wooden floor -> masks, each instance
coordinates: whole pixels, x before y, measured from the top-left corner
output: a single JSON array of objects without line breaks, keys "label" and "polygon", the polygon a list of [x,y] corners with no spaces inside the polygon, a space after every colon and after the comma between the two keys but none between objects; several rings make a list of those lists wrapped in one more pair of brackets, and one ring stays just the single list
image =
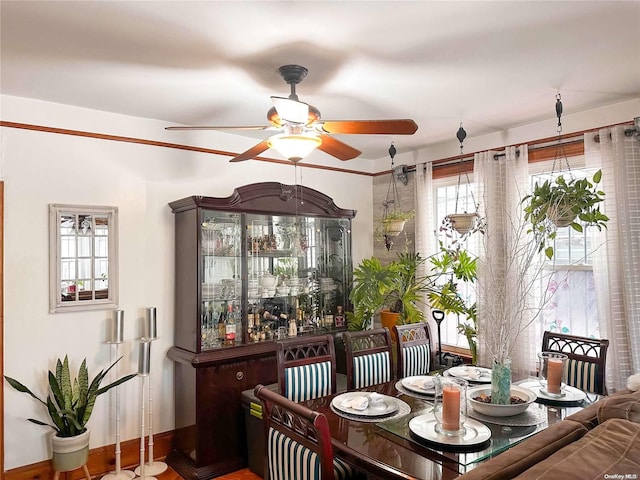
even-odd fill
[{"label": "wooden floor", "polygon": [[[216,478],[216,480],[262,480],[262,477],[255,474],[247,468]],[[183,480],[181,476],[169,467],[167,471],[161,474],[156,476],[157,480]]]}]

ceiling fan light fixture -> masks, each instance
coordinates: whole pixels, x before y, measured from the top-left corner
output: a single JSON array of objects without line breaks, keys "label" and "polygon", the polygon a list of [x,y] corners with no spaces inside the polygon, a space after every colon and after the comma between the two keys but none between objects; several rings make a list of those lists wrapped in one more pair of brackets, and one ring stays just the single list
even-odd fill
[{"label": "ceiling fan light fixture", "polygon": [[284,157],[295,163],[301,160],[322,144],[322,140],[318,137],[314,135],[304,134],[291,134],[286,133],[275,135],[268,139],[267,143],[269,147],[274,149]]}]

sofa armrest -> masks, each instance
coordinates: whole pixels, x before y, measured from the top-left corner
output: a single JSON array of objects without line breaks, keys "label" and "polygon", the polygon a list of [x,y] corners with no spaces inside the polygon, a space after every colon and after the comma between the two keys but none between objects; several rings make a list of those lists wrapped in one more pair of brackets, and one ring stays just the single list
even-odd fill
[{"label": "sofa armrest", "polygon": [[513,478],[554,453],[558,450],[587,434],[587,428],[578,422],[568,421],[562,421],[528,438],[522,442],[479,465],[472,470],[460,476],[457,480],[505,480]]}]

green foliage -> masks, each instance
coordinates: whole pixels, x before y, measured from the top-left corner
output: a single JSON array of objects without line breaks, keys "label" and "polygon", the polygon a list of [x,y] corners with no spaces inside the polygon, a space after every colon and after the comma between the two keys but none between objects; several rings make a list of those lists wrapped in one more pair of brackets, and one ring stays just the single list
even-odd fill
[{"label": "green foliage", "polygon": [[583,232],[583,226],[575,220],[580,219],[586,226],[594,226],[601,230],[609,219],[606,215],[600,211],[600,204],[604,199],[605,193],[597,188],[597,184],[601,181],[602,173],[599,169],[590,180],[586,178],[580,179],[573,178],[566,180],[562,174],[553,181],[547,180],[541,184],[536,183],[532,194],[526,196],[520,201],[524,204],[525,220],[531,223],[531,227],[528,232],[533,234],[537,243],[539,252],[544,251],[547,258],[551,259],[554,253],[553,242],[556,237],[556,230],[558,226],[569,226],[578,232]]},{"label": "green foliage", "polygon": [[383,266],[378,258],[373,257],[364,260],[353,270],[353,278],[354,284],[349,297],[354,306],[354,312],[347,315],[348,327],[351,330],[367,330],[372,324],[372,316],[384,305],[385,299],[394,286],[394,278],[397,273],[397,265],[393,264]]},{"label": "green foliage", "polygon": [[459,333],[465,335],[470,347],[474,364],[476,360],[477,346],[477,308],[476,303],[469,305],[461,295],[458,288],[460,282],[473,283],[477,280],[477,258],[472,256],[458,245],[454,248],[446,248],[444,244],[440,242],[440,254],[430,259],[437,278],[445,277],[446,281],[428,292],[429,302],[432,308],[441,310],[448,314],[452,313],[457,315],[459,320],[457,327]]},{"label": "green foliage", "polygon": [[31,418],[27,420],[38,425],[48,426],[54,429],[59,437],[71,437],[76,436],[86,431],[86,425],[91,415],[97,397],[114,387],[134,378],[137,374],[129,374],[100,389],[101,383],[109,371],[115,366],[119,359],[105,370],[99,372],[90,383],[85,358],[80,366],[77,377],[71,381],[68,359],[66,355],[64,360],[57,359],[55,372],[48,371],[48,380],[50,392],[45,401],[36,396],[31,390],[15,379],[5,376],[8,384],[18,391],[27,394],[45,406],[47,410],[52,423],[47,423]]}]

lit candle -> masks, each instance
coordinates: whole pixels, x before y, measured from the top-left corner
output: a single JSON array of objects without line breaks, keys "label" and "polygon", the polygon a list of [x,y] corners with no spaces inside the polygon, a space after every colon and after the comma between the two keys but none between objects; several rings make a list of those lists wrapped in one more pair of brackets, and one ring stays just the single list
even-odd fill
[{"label": "lit candle", "polygon": [[563,364],[562,359],[553,358],[549,358],[547,368],[547,392],[554,394],[561,394],[561,384],[563,369]]},{"label": "lit candle", "polygon": [[460,390],[454,386],[446,385],[443,387],[442,402],[442,426],[444,430],[455,431],[460,429]]},{"label": "lit candle", "polygon": [[150,371],[150,354],[151,342],[146,342],[144,341],[140,343],[139,362],[138,374],[144,376],[149,375]]},{"label": "lit candle", "polygon": [[124,318],[124,310],[116,310],[111,321],[109,330],[108,334],[107,343],[115,344],[123,342]]},{"label": "lit candle", "polygon": [[144,327],[143,338],[147,340],[155,340],[157,337],[156,307],[148,307],[146,311],[146,321]]}]

